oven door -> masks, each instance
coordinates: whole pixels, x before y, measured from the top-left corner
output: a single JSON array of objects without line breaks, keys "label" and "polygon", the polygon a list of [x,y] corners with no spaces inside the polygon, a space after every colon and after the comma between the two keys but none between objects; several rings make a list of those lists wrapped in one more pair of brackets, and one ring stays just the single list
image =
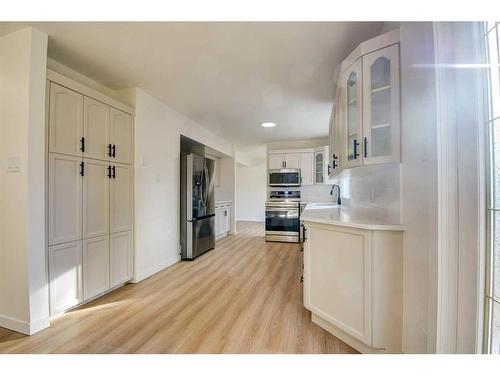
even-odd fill
[{"label": "oven door", "polygon": [[289,170],[284,169],[280,170],[270,170],[269,173],[268,186],[300,186],[300,170]]},{"label": "oven door", "polygon": [[266,234],[274,234],[285,235],[298,236],[300,228],[299,212],[299,208],[271,207],[266,207]]}]

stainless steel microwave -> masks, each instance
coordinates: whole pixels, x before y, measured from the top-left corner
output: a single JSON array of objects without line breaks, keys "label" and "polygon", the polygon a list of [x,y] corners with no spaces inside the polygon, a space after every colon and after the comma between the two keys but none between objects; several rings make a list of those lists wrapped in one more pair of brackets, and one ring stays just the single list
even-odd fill
[{"label": "stainless steel microwave", "polygon": [[270,169],[268,176],[268,186],[275,187],[283,186],[281,187],[290,186],[300,186],[301,178],[300,173],[300,169]]}]

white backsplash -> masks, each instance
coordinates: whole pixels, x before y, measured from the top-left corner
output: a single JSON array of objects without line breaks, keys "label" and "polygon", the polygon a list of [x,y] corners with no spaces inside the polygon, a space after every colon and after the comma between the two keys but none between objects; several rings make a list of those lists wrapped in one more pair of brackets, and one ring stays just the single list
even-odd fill
[{"label": "white backsplash", "polygon": [[387,164],[385,165],[379,165],[363,166],[349,169],[344,171],[332,181],[338,183],[341,187],[342,204],[346,206],[376,208],[385,216],[394,222],[400,222],[401,203],[400,202],[400,164]]},{"label": "white backsplash", "polygon": [[320,184],[316,185],[304,185],[300,187],[301,195],[301,202],[318,203],[327,203],[335,201],[335,197],[331,196],[330,194],[331,185]]}]

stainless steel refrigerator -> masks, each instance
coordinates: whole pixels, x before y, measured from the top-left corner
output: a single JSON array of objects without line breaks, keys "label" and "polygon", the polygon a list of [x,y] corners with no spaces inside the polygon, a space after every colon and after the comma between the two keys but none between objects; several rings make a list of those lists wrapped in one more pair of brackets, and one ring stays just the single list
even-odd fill
[{"label": "stainless steel refrigerator", "polygon": [[181,155],[181,259],[193,259],[211,249],[215,248],[215,213],[214,190],[214,161],[203,156],[193,153]]}]

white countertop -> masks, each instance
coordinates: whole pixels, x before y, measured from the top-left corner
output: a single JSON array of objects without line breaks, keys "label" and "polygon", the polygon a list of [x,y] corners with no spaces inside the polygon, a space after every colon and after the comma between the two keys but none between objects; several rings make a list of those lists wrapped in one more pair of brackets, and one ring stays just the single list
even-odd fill
[{"label": "white countertop", "polygon": [[310,222],[334,225],[371,230],[382,230],[403,231],[405,226],[389,221],[380,211],[370,208],[347,207],[324,203],[308,203],[301,215],[301,220],[305,222]]}]

